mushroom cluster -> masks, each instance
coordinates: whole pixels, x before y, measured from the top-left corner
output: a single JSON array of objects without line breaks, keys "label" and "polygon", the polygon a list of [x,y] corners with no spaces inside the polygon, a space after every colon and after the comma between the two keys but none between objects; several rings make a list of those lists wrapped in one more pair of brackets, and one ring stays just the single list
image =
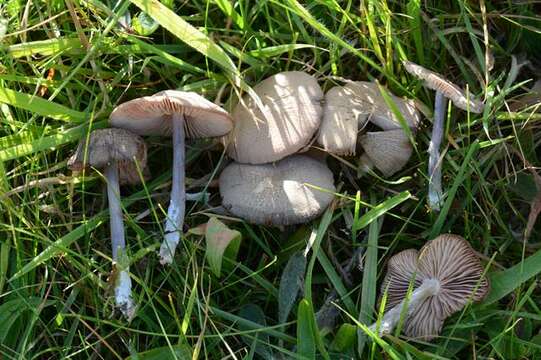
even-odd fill
[{"label": "mushroom cluster", "polygon": [[[468,303],[481,301],[488,293],[490,287],[488,280],[484,275],[484,269],[474,250],[466,240],[458,235],[444,234],[430,241],[419,251],[413,249],[405,250],[391,257],[387,266],[387,273],[381,287],[381,295],[386,298],[385,308],[386,312],[381,320],[371,326],[371,330],[376,330],[380,334],[390,333],[400,321],[401,314],[405,313],[403,332],[408,336],[426,340],[430,340],[440,334],[445,319],[454,313],[459,311]],[[408,296],[409,285],[413,285],[413,292]]]},{"label": "mushroom cluster", "polygon": [[[364,154],[360,158],[361,166],[369,168],[375,167],[386,176],[391,176],[405,166],[412,153],[412,146],[403,126],[409,127],[412,132],[416,130],[420,121],[419,115],[412,101],[389,94],[389,98],[394,104],[400,115],[392,111],[376,83],[357,81],[359,82],[349,82],[344,86],[336,86],[330,89],[325,96],[325,103],[322,122],[318,137],[318,141],[327,152],[339,155],[355,155],[358,141],[364,150]],[[369,122],[381,129],[381,131],[366,132],[365,134],[358,135]],[[400,117],[404,122],[402,125]]]},{"label": "mushroom cluster", "polygon": [[316,79],[304,72],[293,71],[276,74],[262,81],[253,88],[260,101],[259,103],[247,95],[239,99],[232,112],[234,127],[228,138],[227,154],[236,161],[227,166],[220,175],[219,181],[223,207],[232,214],[252,223],[278,226],[304,223],[320,215],[332,201],[335,190],[332,174],[325,163],[306,156],[295,154],[310,143],[321,123],[323,93]]}]

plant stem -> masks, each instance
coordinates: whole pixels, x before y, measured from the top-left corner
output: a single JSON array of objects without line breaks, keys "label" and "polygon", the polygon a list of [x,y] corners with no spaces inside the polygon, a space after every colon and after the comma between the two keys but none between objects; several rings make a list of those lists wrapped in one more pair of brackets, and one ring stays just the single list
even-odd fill
[{"label": "plant stem", "polygon": [[107,182],[107,188],[110,219],[110,228],[112,245],[113,265],[116,269],[115,273],[117,274],[114,280],[114,289],[116,305],[124,315],[130,320],[134,316],[135,309],[131,295],[131,279],[129,275],[129,262],[126,257],[125,246],[126,246],[122,210],[120,200],[118,165],[116,161],[112,161],[104,170],[105,175]]},{"label": "plant stem", "polygon": [[421,285],[411,293],[410,297],[401,301],[401,302],[385,313],[380,323],[376,322],[370,326],[370,330],[375,331],[377,330],[379,335],[391,333],[400,320],[404,306],[406,306],[404,319],[405,319],[416,310],[419,305],[428,297],[436,295],[440,290],[440,282],[436,279],[425,279]]},{"label": "plant stem", "polygon": [[172,263],[175,250],[179,242],[182,231],[185,213],[185,147],[184,118],[182,114],[174,114],[171,119],[173,127],[173,163],[172,186],[170,201],[165,226],[165,236],[160,249],[160,264],[170,264]]},{"label": "plant stem", "polygon": [[444,128],[444,124],[445,110],[447,106],[447,100],[443,94],[440,91],[436,92],[434,116],[434,120],[430,143],[428,148],[429,158],[428,175],[429,179],[428,192],[428,206],[434,211],[439,211],[441,207],[443,199],[443,193],[441,179],[442,177],[440,155],[440,148],[443,136]]}]

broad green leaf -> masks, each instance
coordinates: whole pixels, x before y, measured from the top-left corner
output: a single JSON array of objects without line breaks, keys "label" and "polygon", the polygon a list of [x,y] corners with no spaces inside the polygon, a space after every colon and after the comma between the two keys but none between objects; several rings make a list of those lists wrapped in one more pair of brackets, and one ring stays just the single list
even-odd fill
[{"label": "broad green leaf", "polygon": [[306,267],[306,258],[302,252],[297,252],[291,256],[282,273],[279,288],[279,323],[283,323],[287,321],[288,316],[296,300],[300,290],[302,289]]},{"label": "broad green leaf", "polygon": [[345,352],[351,349],[354,345],[357,332],[357,327],[351,324],[345,323],[340,326],[333,340],[331,344],[331,350],[339,352]]},{"label": "broad green leaf", "polygon": [[510,293],[530,279],[541,273],[541,250],[538,251],[521,262],[505,270],[489,274],[491,286],[491,290],[487,298],[483,303],[486,305],[494,303]]},{"label": "broad green leaf", "polygon": [[44,99],[38,96],[34,96],[16,91],[6,88],[0,88],[0,102],[2,102],[18,108],[24,109],[42,116],[69,122],[81,123],[87,118],[86,114],[78,111],[73,110],[64,106]]},{"label": "broad green leaf", "polygon": [[224,224],[214,217],[211,217],[208,222],[205,230],[206,246],[206,258],[213,273],[218,277],[220,277],[222,265],[222,260],[227,249],[230,252],[228,258],[235,258],[239,248],[242,236],[240,232],[230,229]]},{"label": "broad green leaf", "polygon": [[159,28],[159,24],[147,14],[145,12],[141,12],[132,21],[132,25],[134,30],[140,35],[144,36],[148,36],[155,32]]},{"label": "broad green leaf", "polygon": [[304,299],[299,303],[297,317],[297,354],[310,359],[315,359],[316,349],[316,344],[314,335],[316,331],[314,327],[314,314],[311,305],[307,299]]}]

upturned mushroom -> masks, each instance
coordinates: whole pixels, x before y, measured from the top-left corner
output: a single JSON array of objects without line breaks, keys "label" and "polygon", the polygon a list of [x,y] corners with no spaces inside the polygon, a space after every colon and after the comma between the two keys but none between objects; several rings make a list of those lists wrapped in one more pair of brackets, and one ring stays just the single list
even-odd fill
[{"label": "upturned mushroom", "polygon": [[425,86],[436,91],[433,128],[428,151],[429,155],[428,175],[429,179],[428,201],[429,207],[435,211],[440,211],[443,198],[443,192],[441,182],[441,171],[440,152],[439,150],[443,136],[445,110],[447,106],[447,99],[450,99],[458,108],[475,113],[479,113],[483,112],[484,106],[482,102],[475,99],[456,85],[438,74],[419,65],[409,61],[404,61],[403,64],[407,72],[422,80]]},{"label": "upturned mushroom", "polygon": [[115,108],[110,117],[110,122],[112,126],[128,129],[140,135],[150,135],[173,136],[173,168],[171,196],[164,228],[165,237],[160,248],[160,263],[170,265],[181,236],[185,213],[185,135],[192,138],[213,137],[219,137],[227,134],[232,129],[233,124],[230,116],[225,110],[195,93],[171,90],[167,90],[145,97],[135,99],[124,103]]},{"label": "upturned mushroom", "polygon": [[144,169],[147,161],[147,147],[142,138],[126,130],[110,128],[92,131],[88,138],[84,138],[79,144],[75,153],[68,161],[68,167],[74,171],[80,171],[89,166],[95,168],[103,170],[107,185],[113,260],[116,276],[114,284],[115,301],[116,305],[129,320],[134,316],[135,309],[132,298],[131,281],[129,274],[129,261],[125,250],[126,246],[119,186],[121,184],[136,184],[142,180],[137,168]]},{"label": "upturned mushroom", "polygon": [[315,78],[303,72],[292,71],[275,74],[256,85],[253,89],[261,101],[259,105],[247,94],[237,103],[232,112],[235,125],[228,138],[227,154],[239,163],[262,164],[279,160],[300,150],[308,144],[319,127],[321,120],[321,103],[323,99],[323,93]]},{"label": "upturned mushroom", "polygon": [[232,163],[225,168],[220,176],[219,183],[223,207],[233,214],[251,223],[277,226],[304,223],[314,219],[326,209],[333,199],[335,190],[332,173],[323,162],[301,155],[294,155],[272,164],[252,165],[248,164]]},{"label": "upturned mushroom", "polygon": [[[371,331],[378,331],[379,335],[390,333],[400,321],[401,316],[404,312],[404,332],[407,336],[429,340],[439,335],[445,319],[454,313],[460,311],[467,303],[481,301],[488,294],[490,286],[488,280],[484,275],[484,270],[475,252],[465,239],[457,235],[447,234],[441,235],[425,244],[420,251],[412,249],[403,251],[393,256],[388,263],[386,276],[381,287],[381,296],[386,295],[386,311],[382,319],[371,326]],[[413,291],[408,298],[408,290],[411,282],[413,286]]]},{"label": "upturned mushroom", "polygon": [[[349,82],[343,86],[336,86],[330,89],[325,96],[325,104],[323,110],[323,118],[318,137],[318,141],[326,151],[339,155],[355,155],[357,142],[359,133],[369,121],[383,130],[379,132],[370,132],[359,138],[361,145],[366,152],[361,157],[361,162],[364,168],[370,168],[374,166],[386,176],[392,175],[406,164],[412,152],[412,148],[397,115],[389,107],[376,83],[357,81],[359,82]],[[419,115],[412,101],[389,94],[390,99],[395,104],[410,130],[415,131],[419,122]]]}]

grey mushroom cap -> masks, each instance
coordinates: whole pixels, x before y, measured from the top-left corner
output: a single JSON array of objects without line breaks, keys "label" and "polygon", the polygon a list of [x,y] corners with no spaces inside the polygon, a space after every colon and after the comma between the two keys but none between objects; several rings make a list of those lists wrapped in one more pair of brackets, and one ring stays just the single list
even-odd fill
[{"label": "grey mushroom cap", "polygon": [[482,113],[485,105],[480,101],[475,99],[471,93],[469,98],[465,91],[439,74],[436,73],[410,61],[404,61],[403,64],[406,70],[411,74],[424,81],[424,85],[433,90],[441,92],[457,106],[458,108],[475,113]]},{"label": "grey mushroom cap", "polygon": [[374,166],[386,176],[390,176],[403,168],[407,163],[410,158],[413,151],[412,146],[408,137],[402,129],[374,132],[368,132],[360,137],[359,141],[365,152],[365,155]]},{"label": "grey mushroom cap", "polygon": [[[358,81],[360,82],[350,82],[343,86],[337,86],[330,89],[325,96],[325,103],[323,111],[323,118],[318,137],[318,141],[326,151],[340,155],[355,155],[358,132],[370,121],[384,130],[392,130],[403,129],[398,116],[389,107],[376,83]],[[396,107],[409,127],[413,130],[417,128],[420,121],[419,114],[411,100],[401,98],[389,93],[389,97]]]},{"label": "grey mushroom cap", "polygon": [[122,185],[123,183],[136,184],[142,181],[138,171],[137,166],[144,172],[147,162],[147,146],[143,139],[139,136],[125,129],[111,128],[95,130],[91,132],[87,140],[86,135],[79,143],[75,153],[70,158],[67,165],[70,169],[76,171],[80,171],[89,166],[100,169],[103,169],[113,161],[117,161],[119,172],[119,181]]},{"label": "grey mushroom cap", "polygon": [[253,88],[254,92],[259,96],[263,109],[247,94],[237,103],[232,112],[235,125],[228,138],[227,154],[239,163],[261,164],[279,160],[300,150],[308,144],[319,127],[321,122],[323,93],[315,78],[303,72],[291,71],[276,74],[262,81]]},{"label": "grey mushroom cap", "polygon": [[220,177],[219,181],[223,207],[235,215],[251,223],[278,226],[305,223],[317,217],[328,207],[334,196],[335,189],[333,181],[333,175],[324,163],[303,155],[294,155],[273,164],[253,165],[236,163],[232,163],[225,168]]},{"label": "grey mushroom cap", "polygon": [[479,259],[470,245],[465,239],[457,235],[447,234],[441,235],[425,244],[420,251],[412,250],[406,250],[395,255],[389,260],[386,276],[381,287],[381,294],[387,293],[386,310],[399,304],[406,296],[409,285],[412,280],[414,289],[420,287],[424,280],[431,279],[439,280],[440,288],[438,293],[425,299],[413,313],[405,319],[404,333],[409,336],[429,340],[439,335],[445,319],[454,313],[459,311],[470,301],[481,301],[488,293],[490,287],[488,279],[483,275],[484,271]]},{"label": "grey mushroom cap", "polygon": [[187,137],[195,138],[210,137],[220,137],[230,132],[233,127],[232,119],[227,111],[196,93],[173,90],[165,90],[153,95],[134,99],[121,104],[114,109],[110,116],[110,124],[115,127],[127,129],[141,135],[154,135],[171,136],[172,132],[171,118],[174,113],[184,116],[184,125]]}]

